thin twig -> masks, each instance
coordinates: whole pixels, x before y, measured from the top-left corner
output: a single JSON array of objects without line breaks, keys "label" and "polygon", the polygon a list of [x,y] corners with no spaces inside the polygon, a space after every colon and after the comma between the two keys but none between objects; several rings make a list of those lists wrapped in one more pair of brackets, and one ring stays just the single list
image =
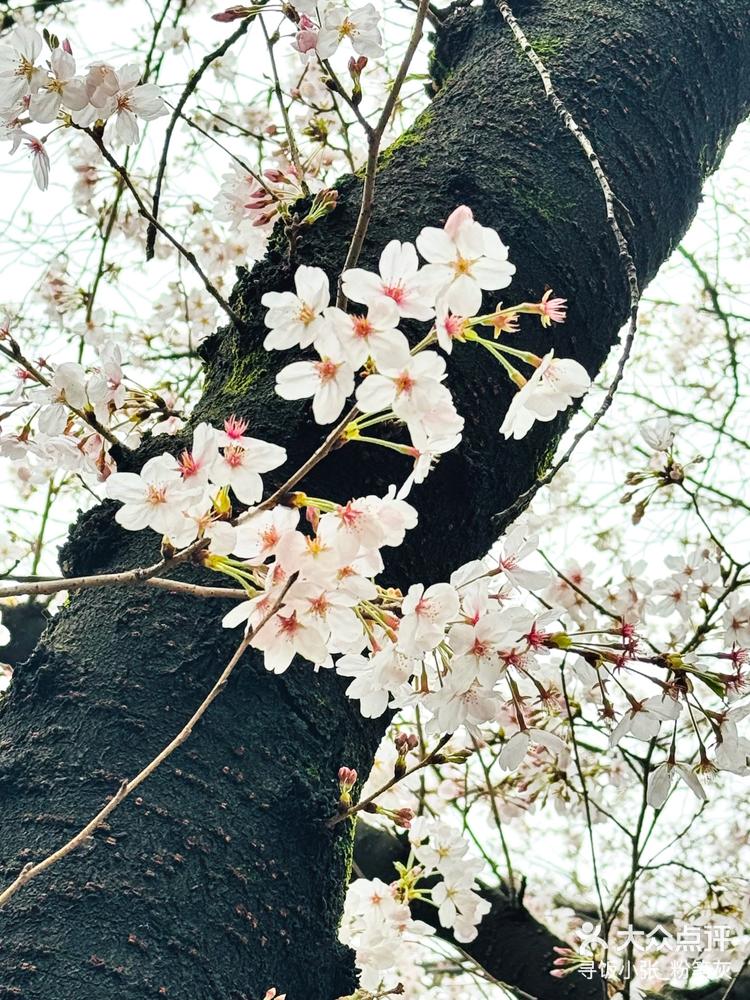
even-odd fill
[{"label": "thin twig", "polygon": [[339,278],[336,304],[340,308],[346,308],[346,298],[342,289],[342,280],[343,272],[356,266],[370,222],[374,201],[376,173],[381,142],[418,45],[422,37],[425,18],[429,4],[428,0],[420,0],[414,26],[404,56],[376,125],[367,131],[368,141],[368,155],[359,214],[342,272]]},{"label": "thin twig", "polygon": [[331,828],[355,815],[371,804],[380,796],[396,784],[434,762],[439,753],[451,738],[453,733],[444,735],[430,753],[416,762],[413,766],[400,775],[396,775],[375,792],[366,798],[361,800],[355,805],[328,818],[325,825]]},{"label": "thin twig", "polygon": [[97,130],[81,129],[94,141],[104,158],[122,179],[135,201],[140,215],[155,227],[177,250],[197,273],[208,292],[239,330],[246,331],[247,327],[245,322],[215,287],[201,267],[194,253],[190,251],[170,232],[163,226],[147,208],[141,196],[133,184],[127,171],[115,158],[105,146],[101,135]]},{"label": "thin twig", "polygon": [[285,102],[273,49],[279,38],[277,32],[273,36],[269,36],[263,17],[260,17],[261,28],[266,41],[273,77],[273,88],[282,116],[289,147],[290,156],[297,175],[297,179],[305,196],[310,193],[306,182],[297,144]]},{"label": "thin twig", "polygon": [[[189,98],[194,92],[203,76],[216,59],[221,58],[231,47],[238,40],[246,33],[256,14],[256,11],[240,23],[234,32],[226,38],[224,42],[214,50],[206,55],[197,69],[192,75],[174,107],[173,112],[167,127],[156,178],[152,203],[152,217],[149,222],[146,238],[146,260],[153,258],[157,231],[162,231],[157,223],[162,186],[167,166],[169,148],[173,132],[182,111]],[[258,0],[258,6],[262,6],[267,0]]]},{"label": "thin twig", "polygon": [[573,135],[583,150],[604,196],[607,221],[616,241],[620,259],[623,264],[629,288],[629,315],[628,328],[615,375],[600,406],[584,428],[576,434],[570,446],[545,475],[538,479],[507,508],[496,515],[496,519],[507,523],[520,513],[541,488],[549,484],[563,466],[567,464],[581,440],[594,429],[611,406],[616,391],[623,377],[625,368],[633,347],[638,321],[638,311],[641,295],[636,266],[626,238],[618,221],[615,207],[617,203],[628,213],[613,191],[591,142],[572,116],[554,88],[549,72],[516,20],[508,3],[503,0],[497,0],[497,7],[520,47],[541,78],[546,96],[566,127]]},{"label": "thin twig", "polygon": [[[15,340],[9,339],[10,349],[0,344],[0,353],[20,366],[30,374],[37,383],[47,388],[51,388],[51,381],[28,359],[24,356]],[[101,424],[92,411],[80,409],[65,400],[64,405],[103,438],[116,445],[126,450],[132,450]]]},{"label": "thin twig", "polygon": [[247,632],[212,688],[180,732],[143,768],[131,779],[124,781],[113,797],[79,832],[60,848],[36,864],[27,864],[19,875],[0,895],[0,908],[23,886],[80,847],[122,802],[138,787],[180,746],[187,740],[195,726],[226,685],[230,676],[252,640],[279,609],[289,588],[297,577],[293,573],[271,608],[256,628]]}]

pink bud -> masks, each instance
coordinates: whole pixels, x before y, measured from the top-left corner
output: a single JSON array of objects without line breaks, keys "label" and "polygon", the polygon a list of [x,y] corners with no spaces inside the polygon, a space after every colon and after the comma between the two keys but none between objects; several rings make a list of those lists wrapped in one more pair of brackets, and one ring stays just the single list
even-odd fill
[{"label": "pink bud", "polygon": [[275,168],[269,168],[264,171],[264,176],[272,183],[285,183],[288,179],[283,172]]},{"label": "pink bud", "polygon": [[72,54],[72,48],[69,40],[65,39],[62,43],[62,49],[71,56]]},{"label": "pink bud", "polygon": [[471,210],[468,206],[463,205],[456,208],[447,219],[444,228],[446,233],[454,240],[462,226],[469,222],[473,221],[473,214]]},{"label": "pink bud", "polygon": [[351,789],[357,781],[357,770],[343,766],[339,769],[338,776],[339,784],[344,788]]},{"label": "pink bud", "polygon": [[312,30],[302,30],[295,37],[294,45],[300,53],[306,53],[315,49],[318,41],[318,33]]},{"label": "pink bud", "polygon": [[252,12],[251,8],[240,6],[235,6],[226,9],[222,12],[212,15],[212,19],[218,22],[227,23],[249,16]]},{"label": "pink bud", "polygon": [[409,808],[402,808],[394,813],[394,821],[396,825],[405,829],[409,829],[415,813]]}]

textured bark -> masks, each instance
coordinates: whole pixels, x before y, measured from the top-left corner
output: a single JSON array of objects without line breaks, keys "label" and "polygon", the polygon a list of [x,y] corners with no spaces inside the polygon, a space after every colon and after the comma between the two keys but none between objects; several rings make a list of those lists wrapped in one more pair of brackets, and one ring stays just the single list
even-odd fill
[{"label": "textured bark", "polygon": [[[351,829],[327,830],[321,822],[334,805],[336,768],[343,763],[366,772],[384,725],[361,720],[336,678],[296,663],[283,677],[269,676],[250,654],[191,738],[83,850],[20,891],[0,917],[0,997],[28,1000],[136,1000],[160,995],[181,1000],[255,1000],[273,983],[292,1000],[330,1000],[353,989],[352,957],[335,941],[351,856]],[[584,157],[545,104],[538,79],[523,60],[493,8],[458,10],[437,44],[434,69],[438,87],[434,102],[412,130],[384,156],[378,179],[378,202],[361,261],[372,266],[387,239],[410,239],[464,201],[508,242],[518,270],[512,298],[537,297],[548,283],[570,299],[570,321],[550,336],[529,325],[518,342],[578,358],[593,374],[605,359],[627,310],[627,288],[603,214],[601,195]],[[66,839],[183,725],[229,656],[238,636],[221,631],[221,604],[141,590],[106,590],[76,594],[48,628],[32,658],[17,669],[10,695],[0,710],[1,877],[9,881],[25,862],[39,859]],[[630,232],[642,283],[651,278],[692,219],[704,180],[749,104],[747,62],[750,21],[746,0],[569,0],[541,0],[516,11],[549,63],[571,109],[589,133],[633,222]],[[450,360],[451,385],[468,424],[464,443],[414,496],[422,521],[386,567],[391,583],[442,578],[457,564],[486,551],[500,527],[492,516],[517,498],[547,461],[564,423],[540,426],[521,443],[504,443],[496,431],[511,392],[472,350],[459,348]],[[233,302],[247,320],[247,331],[223,330],[206,344],[207,387],[197,418],[219,421],[233,411],[251,419],[254,434],[284,443],[293,461],[305,456],[321,437],[305,405],[283,402],[273,395],[274,370],[289,359],[263,353],[260,291],[290,287],[290,264],[279,245],[256,270],[239,278]],[[122,533],[112,521],[114,505],[105,503],[80,518],[62,555],[64,572],[82,573],[143,564],[155,556],[153,536]],[[397,459],[350,446],[335,453],[309,483],[310,492],[345,500],[355,493],[384,490],[404,469]],[[333,275],[343,261],[359,203],[360,179],[347,177],[340,185],[340,208],[305,236],[295,260],[324,264]],[[141,448],[136,463],[175,443],[156,439]]]}]

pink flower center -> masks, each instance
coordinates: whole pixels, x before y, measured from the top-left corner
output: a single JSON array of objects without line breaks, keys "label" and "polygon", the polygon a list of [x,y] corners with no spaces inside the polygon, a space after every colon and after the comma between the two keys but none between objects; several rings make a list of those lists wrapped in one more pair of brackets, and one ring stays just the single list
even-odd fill
[{"label": "pink flower center", "polygon": [[186,479],[197,474],[200,470],[199,464],[194,457],[193,454],[187,451],[183,451],[179,459],[179,463],[182,476]]},{"label": "pink flower center", "polygon": [[334,380],[340,367],[340,363],[334,363],[330,358],[325,358],[320,361],[313,363],[319,378],[321,382]]},{"label": "pink flower center", "polygon": [[245,450],[239,447],[233,445],[226,448],[224,452],[224,458],[227,464],[232,468],[237,468],[242,466],[244,460]]},{"label": "pink flower center", "polygon": [[410,393],[416,385],[416,382],[409,372],[405,370],[396,377],[394,381],[396,388],[398,394]]},{"label": "pink flower center", "polygon": [[339,506],[336,513],[343,524],[348,527],[353,527],[361,517],[361,512],[352,507],[352,502],[350,501],[344,506]]},{"label": "pink flower center", "polygon": [[400,283],[395,285],[387,285],[382,288],[383,294],[392,299],[396,304],[401,305],[405,298],[406,293],[404,287]]},{"label": "pink flower center", "polygon": [[261,533],[261,540],[263,544],[263,548],[269,549],[273,548],[279,540],[280,536],[278,529],[274,526],[270,526]]},{"label": "pink flower center", "polygon": [[369,337],[374,331],[372,324],[367,316],[352,316],[352,322],[354,335],[358,338],[365,339]]},{"label": "pink flower center", "polygon": [[325,616],[330,607],[330,605],[325,594],[321,594],[309,602],[311,612],[321,616]]},{"label": "pink flower center", "polygon": [[464,320],[461,316],[450,314],[445,319],[443,325],[446,332],[451,338],[458,336],[463,331]]},{"label": "pink flower center", "polygon": [[278,625],[278,634],[285,634],[289,636],[293,635],[302,627],[297,618],[296,611],[293,611],[291,615],[287,617],[285,617],[280,614],[277,615]]},{"label": "pink flower center", "polygon": [[247,421],[237,418],[234,414],[224,421],[224,428],[227,436],[235,440],[241,438],[244,434],[248,426]]}]

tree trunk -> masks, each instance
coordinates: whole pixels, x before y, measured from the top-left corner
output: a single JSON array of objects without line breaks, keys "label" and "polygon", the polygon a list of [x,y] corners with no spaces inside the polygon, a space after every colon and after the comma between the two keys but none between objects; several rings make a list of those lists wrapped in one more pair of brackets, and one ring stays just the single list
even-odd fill
[{"label": "tree trunk", "polygon": [[[335,937],[352,855],[352,831],[343,823],[330,832],[322,822],[335,806],[337,768],[344,763],[366,773],[385,723],[363,721],[336,678],[296,662],[282,678],[268,674],[250,653],[189,740],[83,849],[23,888],[0,915],[0,997],[27,1000],[134,1000],[162,996],[182,1000],[258,1000],[271,984],[294,1000],[330,1000],[354,988],[353,960]],[[595,179],[583,154],[545,102],[539,80],[520,54],[497,12],[491,7],[456,10],[437,40],[434,70],[438,93],[412,130],[382,157],[375,210],[361,261],[372,266],[388,239],[412,240],[424,224],[439,224],[458,203],[468,203],[482,223],[499,229],[518,268],[511,299],[539,298],[548,284],[570,300],[569,323],[555,332],[525,329],[520,340],[531,348],[577,358],[594,374],[615,342],[628,305],[626,284]],[[82,591],[56,616],[30,660],[19,667],[0,715],[0,782],[3,823],[0,870],[5,881],[61,844],[180,729],[223,667],[239,637],[220,628],[223,604],[143,589]],[[747,0],[542,0],[518,5],[518,17],[548,63],[571,110],[590,135],[633,225],[628,227],[642,283],[651,279],[693,217],[703,181],[749,106],[747,63],[750,22]],[[523,441],[505,443],[497,430],[512,393],[470,348],[459,345],[449,361],[450,384],[467,425],[464,442],[413,495],[421,524],[395,553],[385,575],[393,584],[444,578],[457,564],[486,552],[501,527],[493,517],[527,488],[549,459],[564,424],[541,425]],[[358,208],[361,180],[349,177],[340,183],[340,208],[306,235],[290,268],[281,239],[262,264],[238,279],[233,302],[247,319],[247,331],[223,330],[204,347],[208,384],[196,418],[219,422],[232,412],[250,419],[253,433],[286,445],[292,463],[306,456],[321,438],[306,405],[283,402],[273,394],[274,371],[290,358],[263,352],[261,291],[289,288],[293,268],[301,261],[323,264],[334,277],[344,258]],[[80,518],[62,554],[64,573],[86,573],[149,563],[156,555],[153,534],[125,534],[113,522],[114,505],[106,502]],[[400,459],[352,445],[333,453],[308,484],[310,493],[339,499],[383,490],[405,472]],[[158,438],[141,447],[136,462],[177,443]]]}]

